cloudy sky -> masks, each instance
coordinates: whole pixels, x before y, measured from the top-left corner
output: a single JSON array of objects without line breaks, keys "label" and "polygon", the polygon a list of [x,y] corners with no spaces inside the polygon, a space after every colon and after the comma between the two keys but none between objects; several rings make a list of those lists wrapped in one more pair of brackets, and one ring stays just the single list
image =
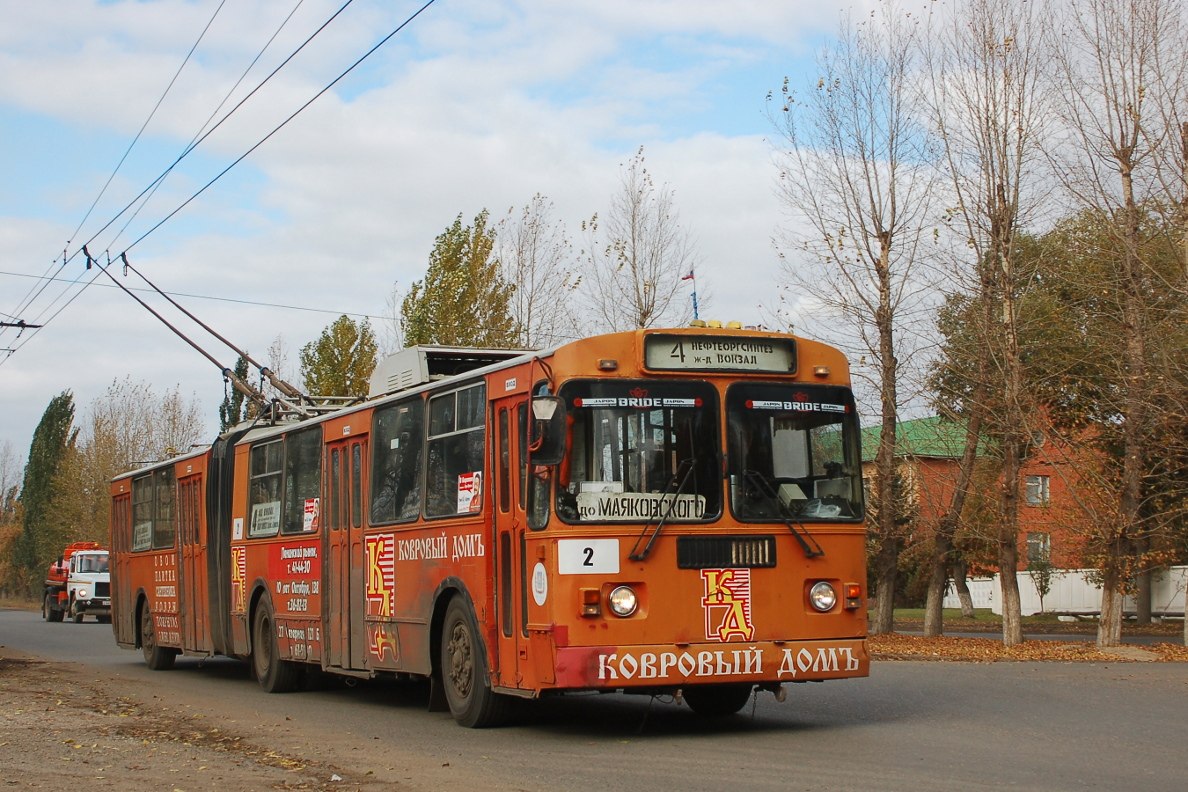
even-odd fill
[{"label": "cloudy sky", "polygon": [[[765,97],[788,76],[798,85],[812,79],[814,50],[836,29],[840,5],[818,0],[438,0],[201,194],[193,196],[423,6],[424,0],[356,0],[176,167],[142,205],[135,199],[169,169],[211,118],[219,119],[341,8],[338,0],[197,0],[56,0],[52,3],[0,0],[0,322],[41,324],[41,330],[0,331],[0,359],[0,441],[22,456],[50,398],[69,388],[82,423],[91,402],[116,378],[148,383],[158,395],[175,387],[208,407],[212,437],[224,388],[218,369],[84,261],[82,243],[102,262],[125,253],[136,268],[235,343],[262,358],[277,335],[295,353],[341,313],[382,321],[392,289],[422,278],[434,239],[460,213],[466,223],[485,207],[497,217],[543,193],[580,248],[579,221],[606,208],[625,164],[641,145],[655,181],[668,185],[697,249],[699,288],[713,294],[712,316],[755,323],[778,275],[772,239],[782,222]],[[187,323],[182,327],[227,366],[235,354]],[[110,271],[130,288],[144,285],[117,265]]]}]

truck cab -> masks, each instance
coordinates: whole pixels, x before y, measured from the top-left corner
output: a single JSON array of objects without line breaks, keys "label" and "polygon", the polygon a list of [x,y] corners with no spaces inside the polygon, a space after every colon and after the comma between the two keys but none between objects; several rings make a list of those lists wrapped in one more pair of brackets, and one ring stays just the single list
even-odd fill
[{"label": "truck cab", "polygon": [[110,622],[111,614],[109,558],[107,550],[86,550],[70,554],[68,561],[68,576],[67,580],[68,612],[75,623],[80,623],[85,615],[94,615],[99,622]]}]

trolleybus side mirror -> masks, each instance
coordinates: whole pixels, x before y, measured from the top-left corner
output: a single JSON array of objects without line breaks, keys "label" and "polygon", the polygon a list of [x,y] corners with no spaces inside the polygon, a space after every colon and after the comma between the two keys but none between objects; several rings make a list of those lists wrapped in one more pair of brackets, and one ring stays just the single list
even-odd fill
[{"label": "trolleybus side mirror", "polygon": [[532,409],[533,419],[531,423],[529,444],[532,463],[542,465],[554,465],[560,463],[564,455],[566,436],[566,413],[562,400],[556,396],[537,396],[532,399]]}]

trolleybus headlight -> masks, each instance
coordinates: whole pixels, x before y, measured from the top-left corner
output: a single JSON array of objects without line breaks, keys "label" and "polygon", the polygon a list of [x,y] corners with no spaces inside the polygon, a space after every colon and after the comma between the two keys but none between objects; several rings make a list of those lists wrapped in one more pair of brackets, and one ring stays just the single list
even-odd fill
[{"label": "trolleybus headlight", "polygon": [[631,615],[636,611],[638,604],[638,599],[636,593],[628,586],[622,585],[613,589],[608,596],[608,603],[611,610],[614,614],[620,617],[626,617]]},{"label": "trolleybus headlight", "polygon": [[810,602],[815,609],[821,612],[826,612],[832,609],[837,601],[836,593],[833,587],[829,582],[821,581],[812,586],[809,593],[809,598]]}]

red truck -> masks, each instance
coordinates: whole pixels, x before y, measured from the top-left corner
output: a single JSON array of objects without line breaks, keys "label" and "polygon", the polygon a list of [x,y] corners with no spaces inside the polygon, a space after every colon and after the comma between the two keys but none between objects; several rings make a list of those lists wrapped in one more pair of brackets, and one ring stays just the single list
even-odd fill
[{"label": "red truck", "polygon": [[50,565],[45,584],[42,615],[46,621],[59,622],[68,614],[75,623],[80,623],[86,613],[94,615],[99,622],[111,622],[109,559],[108,551],[97,542],[76,542],[67,546],[59,558]]}]

